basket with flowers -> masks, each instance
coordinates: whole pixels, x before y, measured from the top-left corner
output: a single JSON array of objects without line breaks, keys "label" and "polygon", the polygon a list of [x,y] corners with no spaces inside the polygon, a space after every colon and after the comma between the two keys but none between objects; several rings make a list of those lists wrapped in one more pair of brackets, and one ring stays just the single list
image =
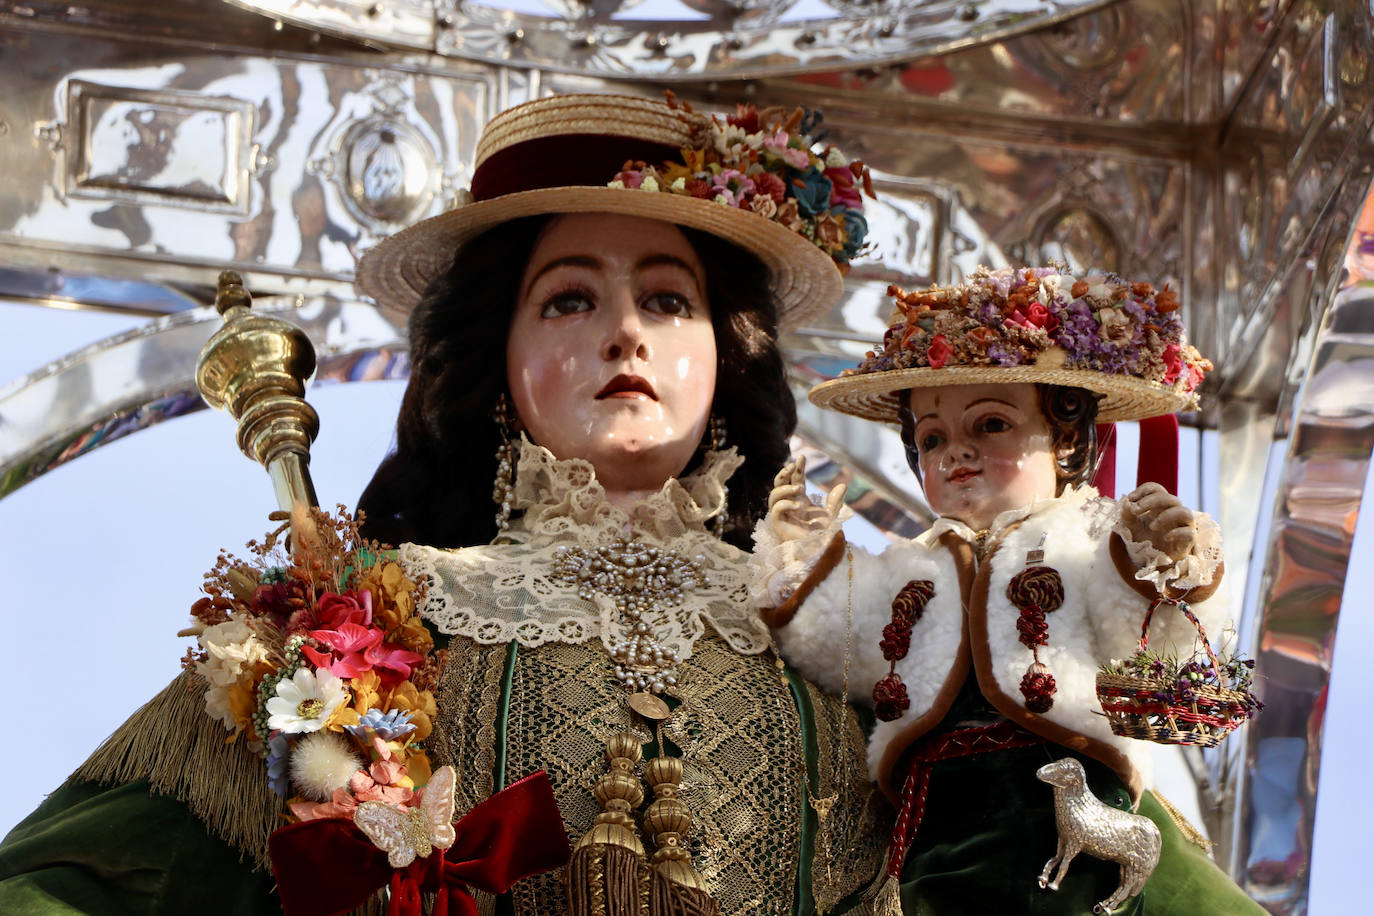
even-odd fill
[{"label": "basket with flowers", "polygon": [[[203,682],[206,713],[229,732],[227,740],[262,758],[271,789],[283,798],[287,825],[274,831],[268,846],[283,908],[289,914],[333,912],[358,906],[380,887],[390,883],[393,900],[419,901],[421,891],[462,897],[468,884],[503,893],[513,879],[560,864],[568,855],[556,804],[544,773],[526,777],[476,807],[454,825],[456,775],[450,766],[433,769],[426,748],[437,712],[434,690],[447,653],[435,645],[419,614],[425,585],[410,578],[386,549],[360,535],[359,522],[341,507],[335,516],[314,508],[272,515],[281,526],[260,541],[250,541],[248,561],[222,552],[191,609],[195,624],[180,634],[198,640],[182,661],[191,678]],[[551,839],[498,866],[491,881],[484,880],[482,848],[467,849],[464,832],[484,848],[494,833],[533,825]],[[323,890],[317,879],[322,856],[351,862],[349,873]],[[468,863],[462,883],[445,879],[444,854]]]},{"label": "basket with flowers", "polygon": [[[1202,626],[1183,600],[1162,597],[1152,602],[1144,618],[1138,650],[1130,658],[1114,660],[1100,667],[1096,679],[1097,694],[1113,734],[1165,744],[1183,744],[1204,747],[1217,746],[1228,734],[1264,707],[1252,691],[1254,661],[1232,653],[1223,662],[1214,652]],[[1197,628],[1201,652],[1184,659],[1149,648],[1148,625],[1158,605],[1173,605]]]}]

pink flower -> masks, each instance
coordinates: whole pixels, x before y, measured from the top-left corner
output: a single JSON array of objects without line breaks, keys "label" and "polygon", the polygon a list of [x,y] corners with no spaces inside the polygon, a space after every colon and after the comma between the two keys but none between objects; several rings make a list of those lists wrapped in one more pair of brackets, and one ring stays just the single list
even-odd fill
[{"label": "pink flower", "polygon": [[301,821],[306,821],[323,818],[346,818],[350,819],[359,802],[347,788],[339,787],[334,790],[331,801],[322,803],[304,801],[292,802],[289,806],[293,814]]},{"label": "pink flower", "polygon": [[367,653],[381,643],[384,633],[379,629],[359,625],[355,623],[345,623],[336,630],[315,630],[310,633],[311,637],[326,646],[331,652],[323,653],[309,646],[303,646],[302,651],[317,668],[325,668],[338,677],[348,679],[357,677],[374,666]]},{"label": "pink flower", "polygon": [[713,187],[717,194],[724,196],[730,206],[739,206],[744,195],[754,192],[756,183],[737,170],[730,169],[723,171],[714,177]]},{"label": "pink flower", "polygon": [[939,368],[943,367],[952,353],[952,349],[944,334],[936,334],[931,340],[928,350],[928,361],[931,368]]},{"label": "pink flower", "polygon": [[379,801],[395,805],[405,805],[412,801],[413,790],[399,784],[407,775],[407,768],[396,759],[387,743],[374,736],[373,743],[380,757],[366,770],[357,770],[350,779],[349,788],[357,802],[370,801]]},{"label": "pink flower", "polygon": [[390,643],[383,643],[369,648],[363,653],[369,667],[377,672],[384,685],[393,685],[406,680],[410,677],[413,666],[423,661],[423,656]]},{"label": "pink flower", "polygon": [[1201,369],[1191,364],[1187,364],[1186,370],[1188,378],[1184,386],[1186,391],[1190,392],[1196,389],[1202,382],[1204,378],[1204,374]]},{"label": "pink flower", "polygon": [[790,139],[786,133],[779,129],[771,136],[765,136],[763,146],[784,160],[790,166],[797,169],[807,169],[810,165],[809,153],[803,149],[790,148],[788,144]]},{"label": "pink flower", "polygon": [[1162,379],[1164,384],[1171,385],[1176,381],[1184,366],[1180,353],[1181,349],[1178,344],[1171,343],[1166,346],[1161,355],[1165,368],[1165,372]]},{"label": "pink flower", "polygon": [[638,189],[641,185],[643,181],[643,174],[639,171],[633,170],[619,172],[613,180],[622,182],[625,188],[632,189]]},{"label": "pink flower", "polygon": [[366,627],[372,624],[372,597],[369,590],[364,589],[360,594],[349,591],[341,595],[336,593],[322,593],[317,600],[315,613],[318,629],[336,630],[347,622]]},{"label": "pink flower", "polygon": [[854,174],[848,167],[825,169],[824,174],[832,183],[831,206],[842,206],[848,209],[862,209],[862,202],[860,190],[854,186]]}]

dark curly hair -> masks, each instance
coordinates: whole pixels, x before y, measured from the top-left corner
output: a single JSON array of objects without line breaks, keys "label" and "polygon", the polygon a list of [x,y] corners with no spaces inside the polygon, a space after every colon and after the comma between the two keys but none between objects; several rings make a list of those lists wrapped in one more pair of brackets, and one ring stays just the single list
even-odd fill
[{"label": "dark curly hair", "polygon": [[[538,216],[507,222],[460,246],[449,270],[434,280],[409,320],[411,374],[398,417],[395,448],[382,462],[358,502],[366,516],[363,533],[386,543],[414,542],[443,548],[489,543],[496,533],[492,491],[499,438],[491,414],[498,397],[506,390],[506,340],[525,262],[551,217]],[[773,478],[789,456],[788,439],[796,425],[795,406],[777,344],[777,313],[766,270],[754,256],[705,232],[679,227],[705,267],[706,289],[716,341],[718,367],[713,412],[725,421],[728,440],[747,461],[730,480],[726,540],[747,550],[755,521],[765,513]],[[700,452],[686,470],[700,463]]]},{"label": "dark curly hair", "polygon": [[[1083,388],[1036,383],[1041,411],[1049,426],[1052,437],[1051,449],[1056,461],[1057,495],[1066,489],[1089,481],[1096,467],[1097,453],[1096,421],[1099,396]],[[907,463],[920,482],[922,476],[919,464],[919,450],[915,442],[915,418],[909,406],[911,388],[898,393],[900,401],[899,418]],[[1060,450],[1068,450],[1064,456],[1059,456]]]}]

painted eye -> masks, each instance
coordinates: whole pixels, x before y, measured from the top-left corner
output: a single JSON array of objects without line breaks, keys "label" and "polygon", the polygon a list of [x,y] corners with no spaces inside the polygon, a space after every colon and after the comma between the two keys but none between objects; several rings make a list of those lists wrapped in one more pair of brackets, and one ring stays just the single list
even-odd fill
[{"label": "painted eye", "polygon": [[590,311],[595,307],[587,294],[577,291],[570,291],[554,295],[547,300],[540,313],[540,318],[555,318]]},{"label": "painted eye", "polygon": [[669,292],[660,292],[649,296],[644,302],[644,306],[647,310],[671,317],[691,318],[693,313],[689,300],[681,294]]},{"label": "painted eye", "polygon": [[991,416],[980,421],[978,425],[978,431],[986,433],[1000,433],[1010,431],[1013,427],[1012,423],[1003,417],[995,416]]},{"label": "painted eye", "polygon": [[918,442],[918,447],[921,452],[928,453],[938,447],[944,440],[941,435],[933,433],[928,433],[921,437]]}]

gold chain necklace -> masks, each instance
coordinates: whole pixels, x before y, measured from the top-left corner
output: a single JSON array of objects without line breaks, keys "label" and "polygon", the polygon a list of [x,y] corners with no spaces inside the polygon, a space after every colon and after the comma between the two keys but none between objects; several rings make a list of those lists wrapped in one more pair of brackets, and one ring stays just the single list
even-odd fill
[{"label": "gold chain necklace", "polygon": [[[846,545],[847,580],[846,618],[843,675],[839,725],[832,739],[836,785],[834,792],[826,796],[817,796],[806,771],[806,748],[803,740],[799,748],[798,764],[800,780],[806,794],[808,803],[816,815],[820,850],[816,858],[825,870],[827,887],[833,886],[833,873],[834,857],[832,850],[833,825],[830,816],[836,803],[848,789],[847,771],[843,765],[845,738],[849,725],[849,694],[852,653],[852,597],[854,569],[852,548]],[[786,666],[775,640],[770,633],[770,644],[775,657],[775,665],[782,685],[790,690],[791,685],[786,673]],[[824,914],[834,902],[817,899],[816,904],[819,912]]]}]

